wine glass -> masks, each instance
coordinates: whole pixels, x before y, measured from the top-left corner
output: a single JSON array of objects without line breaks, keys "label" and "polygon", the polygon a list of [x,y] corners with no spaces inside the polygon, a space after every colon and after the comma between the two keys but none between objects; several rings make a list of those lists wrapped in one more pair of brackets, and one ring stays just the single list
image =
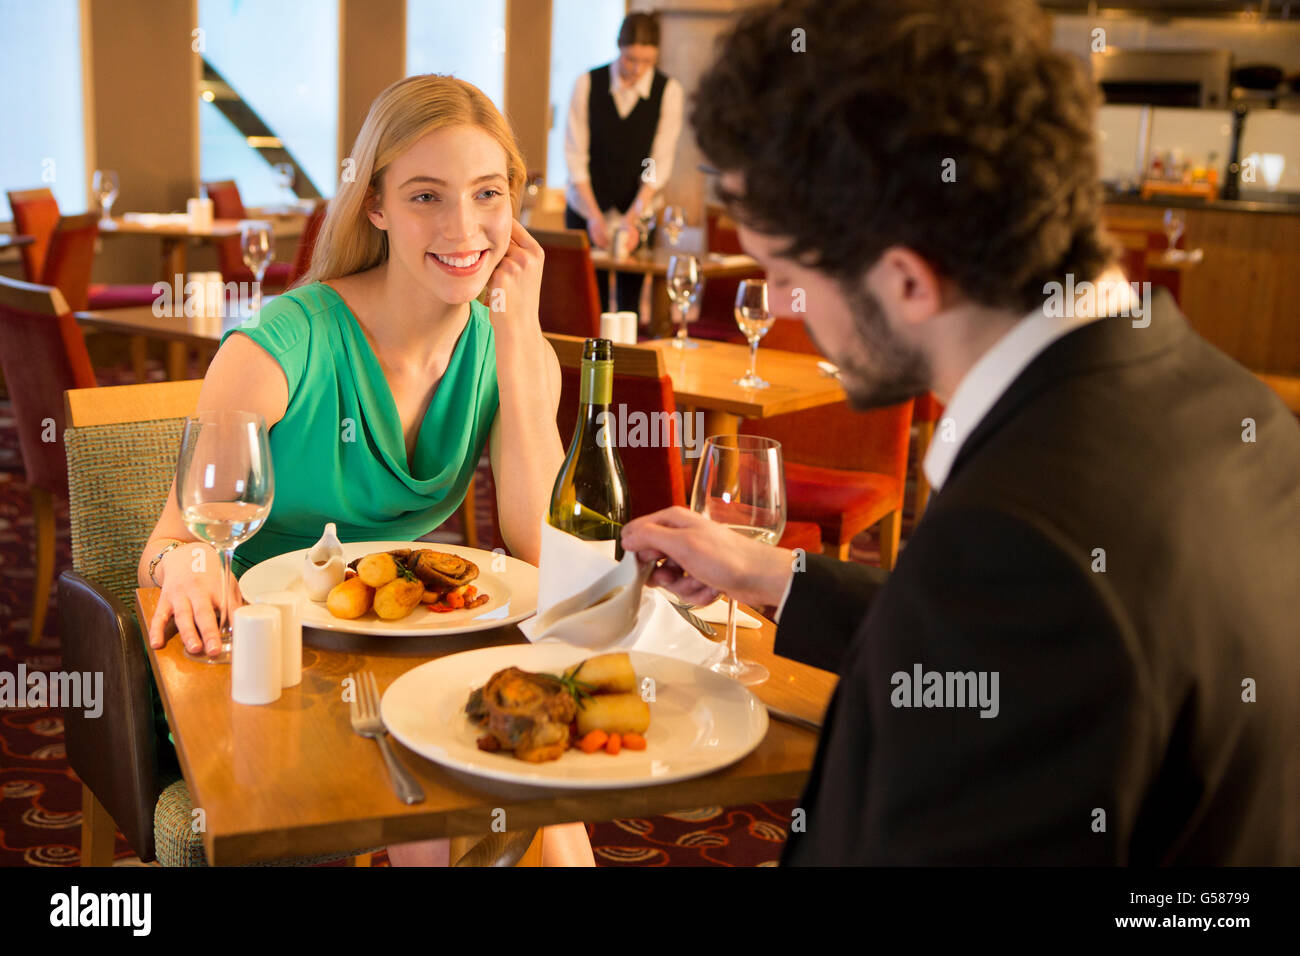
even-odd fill
[{"label": "wine glass", "polygon": [[[745,435],[726,435],[709,437],[703,451],[692,494],[691,509],[745,536],[773,546],[779,540],[786,524],[786,504],[780,442],[765,437]],[[728,654],[709,668],[747,685],[763,683],[770,673],[762,664],[739,659],[736,650],[736,599],[729,598],[727,634]]]},{"label": "wine glass", "polygon": [[111,208],[119,193],[119,180],[117,172],[113,170],[99,169],[94,172],[92,182],[92,188],[99,201],[101,212],[101,223],[107,223],[111,218]]},{"label": "wine glass", "polygon": [[1185,218],[1182,212],[1172,207],[1164,211],[1164,229],[1168,242],[1166,257],[1172,259],[1180,257],[1177,249],[1177,244],[1185,229]]},{"label": "wine glass", "polygon": [[258,531],[272,507],[274,484],[267,425],[260,414],[235,410],[219,410],[200,413],[185,420],[175,484],[177,503],[186,525],[196,537],[213,545],[220,552],[223,584],[220,623],[222,651],[218,658],[192,654],[190,659],[221,663],[229,663],[232,635],[230,594],[233,584],[231,562],[235,547]]},{"label": "wine glass", "polygon": [[287,202],[292,203],[296,202],[297,197],[293,187],[296,179],[296,170],[294,164],[290,162],[275,163],[273,168],[280,186],[287,194]]},{"label": "wine glass", "polygon": [[639,237],[638,249],[648,250],[650,245],[650,231],[656,218],[655,201],[653,198],[644,202],[639,199],[634,203]]},{"label": "wine glass", "polygon": [[672,342],[672,347],[682,349],[696,348],[698,344],[687,339],[687,325],[689,313],[702,294],[704,283],[699,260],[693,255],[672,255],[669,261],[666,278],[667,292],[672,304],[681,319],[677,323],[676,336]]},{"label": "wine glass", "polygon": [[254,312],[260,310],[262,302],[261,283],[266,270],[274,257],[274,249],[270,224],[259,221],[245,221],[241,228],[241,250],[244,263],[253,273],[255,278],[252,308]]},{"label": "wine glass", "polygon": [[735,303],[735,316],[738,327],[745,336],[750,346],[750,359],[748,372],[734,383],[749,388],[761,389],[769,387],[769,383],[756,375],[756,356],[760,340],[773,325],[776,317],[769,311],[766,279],[747,279],[740,282]]},{"label": "wine glass", "polygon": [[670,246],[676,248],[685,225],[684,208],[678,205],[670,205],[665,207],[663,214],[663,223]]}]

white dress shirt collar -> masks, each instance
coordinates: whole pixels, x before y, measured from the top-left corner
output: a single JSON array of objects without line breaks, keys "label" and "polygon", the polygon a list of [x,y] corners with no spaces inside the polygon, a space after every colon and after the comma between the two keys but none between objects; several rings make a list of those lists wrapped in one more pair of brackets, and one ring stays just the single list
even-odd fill
[{"label": "white dress shirt collar", "polygon": [[626,96],[626,90],[631,89],[635,90],[639,98],[646,99],[650,97],[655,71],[654,69],[647,69],[633,86],[627,87],[620,78],[618,64],[616,60],[610,64],[609,70],[610,74],[610,95],[616,97],[621,93]]},{"label": "white dress shirt collar", "polygon": [[976,427],[1025,367],[1056,340],[1098,318],[1094,316],[1052,315],[1048,310],[1036,309],[1013,327],[974,363],[960,381],[939,422],[923,463],[925,474],[933,490],[938,491],[946,481],[959,450]]}]

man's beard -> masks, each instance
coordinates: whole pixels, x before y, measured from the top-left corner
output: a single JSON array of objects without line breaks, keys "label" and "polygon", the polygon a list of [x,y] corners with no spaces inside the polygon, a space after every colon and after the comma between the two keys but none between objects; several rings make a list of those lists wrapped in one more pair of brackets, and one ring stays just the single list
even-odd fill
[{"label": "man's beard", "polygon": [[845,291],[857,335],[843,355],[829,355],[819,343],[818,348],[840,368],[839,380],[846,393],[850,406],[860,411],[899,403],[925,393],[931,388],[930,362],[920,350],[899,338],[890,327],[878,298],[858,284],[849,289],[846,283]]}]

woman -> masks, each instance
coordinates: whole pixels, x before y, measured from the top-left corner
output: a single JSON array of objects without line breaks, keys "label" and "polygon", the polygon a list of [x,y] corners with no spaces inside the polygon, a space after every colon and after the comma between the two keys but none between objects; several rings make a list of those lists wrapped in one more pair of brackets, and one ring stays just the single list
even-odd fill
[{"label": "woman", "polygon": [[[539,329],[538,306],[543,253],[516,219],[526,171],[506,120],[477,88],[449,76],[410,76],[385,90],[372,105],[318,238],[310,269],[299,287],[272,301],[257,316],[224,336],[201,389],[198,410],[238,409],[260,413],[268,424],[277,491],[265,526],[235,551],[236,576],[269,556],[311,546],[333,520],[343,541],[414,539],[438,527],[461,503],[485,445],[490,449],[502,535],[512,554],[535,564],[539,559],[540,525],[563,454],[555,421],[560,389],[559,361]],[[216,613],[222,587],[218,557],[189,532],[176,507],[174,489],[140,560],[139,582],[162,590],[149,630],[151,645],[161,647],[169,617],[190,651],[220,652]],[[543,856],[590,859],[585,830],[578,824],[549,830]],[[446,862],[446,840],[389,847],[395,864]]]}]

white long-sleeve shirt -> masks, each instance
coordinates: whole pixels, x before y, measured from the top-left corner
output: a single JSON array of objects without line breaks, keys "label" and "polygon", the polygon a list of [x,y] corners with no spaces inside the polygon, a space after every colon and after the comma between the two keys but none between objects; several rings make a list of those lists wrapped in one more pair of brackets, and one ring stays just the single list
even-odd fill
[{"label": "white long-sleeve shirt", "polygon": [[[590,132],[588,120],[588,107],[590,92],[590,71],[583,71],[575,82],[569,106],[566,128],[565,153],[569,176],[566,198],[568,205],[576,211],[583,209],[577,189],[577,184],[590,182],[589,163]],[[682,127],[684,94],[680,83],[669,76],[664,88],[659,119],[649,158],[654,161],[655,191],[662,190],[671,176],[677,141]],[[617,64],[612,62],[609,66],[610,78],[610,92],[619,116],[626,119],[641,99],[649,99],[655,70],[646,70],[636,84],[627,87],[619,77]]]}]

